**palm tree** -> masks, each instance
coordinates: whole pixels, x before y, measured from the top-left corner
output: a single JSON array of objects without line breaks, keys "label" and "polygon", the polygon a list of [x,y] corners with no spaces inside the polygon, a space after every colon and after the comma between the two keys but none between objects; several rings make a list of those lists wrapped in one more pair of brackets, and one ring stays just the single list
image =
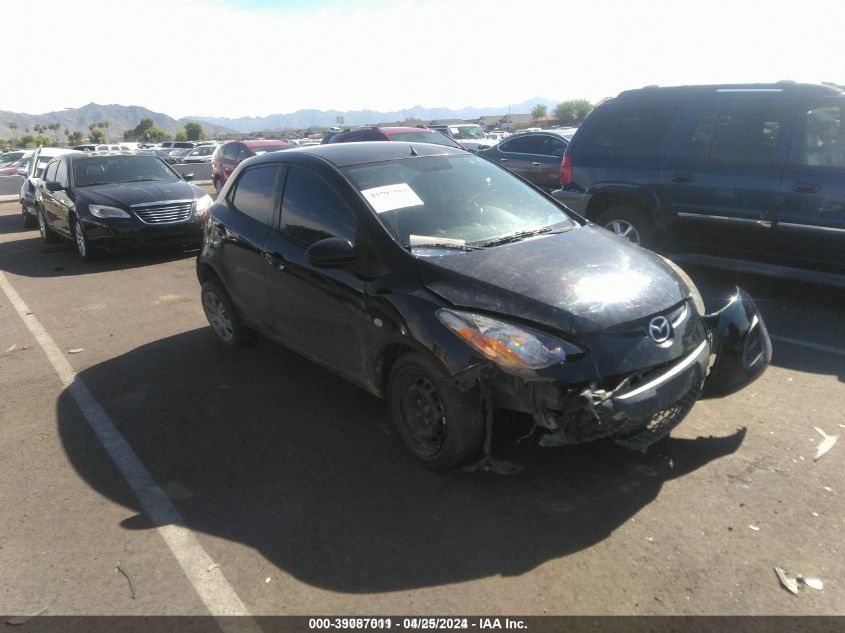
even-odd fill
[{"label": "palm tree", "polygon": [[105,130],[106,136],[106,143],[110,142],[109,141],[108,131],[109,123],[108,121],[102,121],[104,122],[100,122],[99,126]]},{"label": "palm tree", "polygon": [[16,133],[18,126],[16,122],[13,121],[8,124],[10,128],[13,132],[13,137],[16,145],[17,140]]}]

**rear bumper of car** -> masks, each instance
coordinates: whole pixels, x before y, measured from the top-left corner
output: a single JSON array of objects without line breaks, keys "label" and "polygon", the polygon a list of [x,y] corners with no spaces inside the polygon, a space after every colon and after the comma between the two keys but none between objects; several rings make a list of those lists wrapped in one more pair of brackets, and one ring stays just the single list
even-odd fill
[{"label": "rear bumper of car", "polygon": [[192,217],[190,220],[171,224],[149,225],[133,219],[127,220],[96,221],[90,218],[82,220],[86,236],[90,245],[95,248],[107,251],[122,251],[140,248],[150,248],[176,246],[199,246],[202,240],[204,226],[201,219]]},{"label": "rear bumper of car", "polygon": [[559,381],[536,380],[499,371],[492,377],[493,406],[531,413],[536,425],[547,431],[540,443],[549,446],[581,443],[607,437],[631,448],[642,449],[664,437],[684,419],[699,398],[726,395],[745,387],[764,372],[771,359],[771,343],[761,316],[754,302],[743,290],[738,290],[727,305],[718,312],[704,317],[706,335],[672,363],[624,376],[618,376],[601,386],[597,381],[573,384]]},{"label": "rear bumper of car", "polygon": [[574,192],[558,189],[551,192],[551,195],[556,199],[578,214],[584,217],[588,206],[591,195],[578,192]]}]

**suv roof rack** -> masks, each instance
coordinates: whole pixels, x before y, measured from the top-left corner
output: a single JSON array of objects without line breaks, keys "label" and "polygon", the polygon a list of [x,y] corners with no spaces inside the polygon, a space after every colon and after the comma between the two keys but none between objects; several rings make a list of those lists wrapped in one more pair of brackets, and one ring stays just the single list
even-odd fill
[{"label": "suv roof rack", "polygon": [[829,84],[818,84],[800,83],[790,80],[782,80],[774,83],[721,84],[701,85],[666,86],[649,85],[639,89],[626,90],[620,93],[616,99],[633,98],[646,95],[653,96],[658,92],[667,95],[706,94],[721,92],[779,92],[812,96],[842,93],[842,89],[837,86]]}]

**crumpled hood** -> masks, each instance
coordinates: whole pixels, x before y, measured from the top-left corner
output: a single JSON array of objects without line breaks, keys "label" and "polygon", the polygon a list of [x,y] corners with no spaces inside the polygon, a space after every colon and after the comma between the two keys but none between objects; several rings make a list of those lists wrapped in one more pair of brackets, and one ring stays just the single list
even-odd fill
[{"label": "crumpled hood", "polygon": [[76,188],[75,192],[92,203],[126,208],[136,204],[170,200],[189,199],[195,199],[204,195],[202,191],[190,183],[179,180],[156,182],[116,183]]},{"label": "crumpled hood", "polygon": [[681,301],[689,292],[671,268],[652,252],[633,246],[626,240],[599,228],[586,226],[558,234],[542,235],[515,243],[469,252],[430,251],[433,256],[418,256],[420,279],[427,288],[453,305],[465,309],[475,309],[535,322],[572,335],[591,333],[639,319],[666,309]]}]

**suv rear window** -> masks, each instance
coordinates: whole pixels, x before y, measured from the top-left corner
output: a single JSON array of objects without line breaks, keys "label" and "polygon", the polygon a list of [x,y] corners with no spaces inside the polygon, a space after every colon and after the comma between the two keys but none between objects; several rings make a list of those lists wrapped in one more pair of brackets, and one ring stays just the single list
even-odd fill
[{"label": "suv rear window", "polygon": [[621,154],[650,154],[656,152],[663,144],[677,116],[678,107],[674,105],[659,105],[658,106],[612,107],[598,111],[590,117],[596,117],[589,126],[582,130],[583,137],[580,141],[581,146],[589,148],[594,152]]},{"label": "suv rear window", "polygon": [[783,112],[775,105],[750,102],[739,102],[735,103],[725,103],[718,107],[714,104],[705,108],[699,116],[691,136],[687,141],[684,153],[689,157],[752,164],[764,164],[776,161],[780,134],[784,118]]}]

